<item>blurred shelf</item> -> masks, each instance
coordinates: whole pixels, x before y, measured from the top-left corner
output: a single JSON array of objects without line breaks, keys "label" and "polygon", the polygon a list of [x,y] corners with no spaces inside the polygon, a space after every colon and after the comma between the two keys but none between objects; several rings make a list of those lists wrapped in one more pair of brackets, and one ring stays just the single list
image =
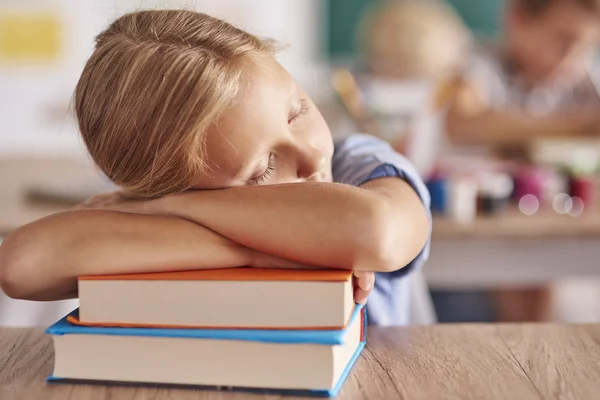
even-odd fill
[{"label": "blurred shelf", "polygon": [[584,238],[600,238],[600,211],[588,211],[576,217],[558,214],[551,210],[542,210],[531,216],[524,215],[515,208],[494,216],[481,216],[471,223],[459,223],[442,216],[435,216],[433,222],[433,239],[474,240],[494,239],[505,240],[538,240]]}]

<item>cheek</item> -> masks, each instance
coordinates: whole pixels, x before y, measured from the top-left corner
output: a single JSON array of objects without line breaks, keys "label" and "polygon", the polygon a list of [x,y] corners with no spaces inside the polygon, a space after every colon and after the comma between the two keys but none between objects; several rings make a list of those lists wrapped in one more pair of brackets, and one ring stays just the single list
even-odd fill
[{"label": "cheek", "polygon": [[543,68],[544,72],[549,73],[557,69],[564,61],[567,54],[563,51],[555,46],[551,46],[551,47],[541,53],[542,54],[539,58],[540,67]]},{"label": "cheek", "polygon": [[523,47],[522,56],[529,69],[534,71],[539,74],[546,73],[548,69],[552,69],[553,66],[556,65],[559,56],[557,47],[555,43],[548,42],[548,39],[532,34],[525,41],[525,46]]},{"label": "cheek", "polygon": [[223,189],[228,188],[240,185],[231,181],[228,177],[223,174],[219,173],[211,172],[211,173],[199,175],[195,180],[194,184],[191,189],[198,190],[206,190]]},{"label": "cheek", "polygon": [[553,47],[553,43],[547,43],[547,39],[545,39],[537,32],[531,32],[526,35],[524,40],[526,53],[524,54],[534,61],[541,55],[543,57],[552,52],[551,47]]}]

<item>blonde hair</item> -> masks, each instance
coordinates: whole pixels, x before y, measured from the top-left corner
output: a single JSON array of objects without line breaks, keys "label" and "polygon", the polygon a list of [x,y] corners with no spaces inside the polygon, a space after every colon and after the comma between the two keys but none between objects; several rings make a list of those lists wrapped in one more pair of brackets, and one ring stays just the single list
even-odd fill
[{"label": "blonde hair", "polygon": [[87,62],[76,88],[75,97],[75,109],[81,134],[91,156],[100,169],[129,195],[135,197],[152,198],[189,189],[199,174],[206,172],[207,162],[204,150],[204,133],[233,101],[239,91],[247,61],[256,62],[259,54],[271,54],[276,50],[271,42],[260,39],[223,21],[205,14],[184,10],[157,10],[136,12],[122,16],[97,37],[95,51]]}]

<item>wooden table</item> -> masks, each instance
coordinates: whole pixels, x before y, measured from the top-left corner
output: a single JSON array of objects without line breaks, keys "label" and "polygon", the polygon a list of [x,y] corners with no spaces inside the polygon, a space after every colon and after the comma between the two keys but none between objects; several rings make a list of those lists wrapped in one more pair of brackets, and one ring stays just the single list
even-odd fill
[{"label": "wooden table", "polygon": [[[494,325],[478,325],[461,324],[402,328],[369,328],[368,345],[353,370],[340,395],[339,399],[507,399],[548,399],[575,400],[598,399],[600,394],[600,325],[558,325],[554,324]],[[81,400],[107,398],[118,399],[239,399],[286,399],[276,396],[181,389],[106,386],[100,385],[50,385],[45,383],[45,377],[51,373],[53,362],[53,349],[50,337],[43,335],[42,329],[26,329],[0,328],[0,399],[72,399]]]}]

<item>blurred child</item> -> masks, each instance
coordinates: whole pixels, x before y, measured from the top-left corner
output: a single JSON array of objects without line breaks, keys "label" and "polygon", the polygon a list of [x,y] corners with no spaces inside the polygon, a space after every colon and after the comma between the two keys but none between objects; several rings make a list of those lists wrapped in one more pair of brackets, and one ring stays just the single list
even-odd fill
[{"label": "blurred child", "polygon": [[600,132],[600,98],[596,85],[600,75],[594,72],[594,58],[596,46],[600,41],[600,0],[511,0],[507,6],[504,37],[500,45],[477,52],[461,79],[462,85],[450,108],[447,120],[447,129],[450,139],[456,143],[476,143],[506,145],[522,145],[533,139],[545,138],[598,136]]},{"label": "blurred child", "polygon": [[[600,73],[594,66],[595,47],[600,43],[600,0],[511,0],[506,8],[504,37],[500,45],[477,51],[460,80],[460,86],[448,111],[446,126],[451,144],[483,144],[494,148],[500,154],[518,158],[525,157],[528,142],[538,139],[600,137],[600,98],[597,85]],[[504,290],[496,292],[501,320],[525,321],[545,319],[549,315],[550,293],[544,288],[533,288],[528,290]]]},{"label": "blurred child", "polygon": [[[119,192],[93,198],[78,209],[48,217],[20,229],[7,238],[0,249],[0,283],[9,296],[37,300],[52,300],[77,296],[77,276],[244,266],[354,269],[356,278],[355,301],[364,302],[373,288],[368,307],[372,323],[391,325],[408,323],[409,291],[407,272],[422,265],[427,256],[430,229],[428,192],[411,164],[382,141],[366,135],[350,135],[334,143],[325,120],[306,93],[274,58],[275,46],[208,15],[187,11],[142,11],[122,16],[97,38],[96,50],[86,65],[76,89],[75,104],[80,130],[91,156],[102,171],[123,189]],[[375,282],[372,271],[380,272]]]}]

